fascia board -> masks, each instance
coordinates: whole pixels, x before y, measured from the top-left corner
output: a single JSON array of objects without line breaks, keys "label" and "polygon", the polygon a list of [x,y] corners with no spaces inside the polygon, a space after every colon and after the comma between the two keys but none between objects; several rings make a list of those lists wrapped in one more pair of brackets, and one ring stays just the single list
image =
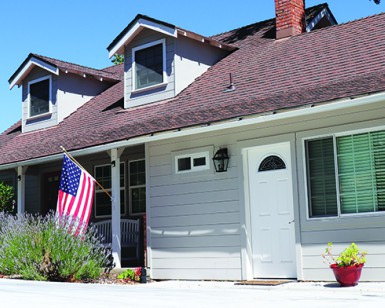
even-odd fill
[{"label": "fascia board", "polygon": [[19,73],[13,80],[10,84],[10,89],[11,89],[16,85],[20,85],[22,81],[28,74],[32,69],[35,66],[41,67],[42,69],[46,70],[51,73],[57,75],[59,75],[59,69],[55,66],[49,64],[41,60],[34,57],[32,57]]},{"label": "fascia board", "polygon": [[109,52],[109,58],[113,57],[117,53],[126,45],[133,40],[138,33],[144,28],[147,28],[160,33],[173,37],[177,37],[177,32],[176,28],[174,28],[141,18],[137,22],[120,40]]}]

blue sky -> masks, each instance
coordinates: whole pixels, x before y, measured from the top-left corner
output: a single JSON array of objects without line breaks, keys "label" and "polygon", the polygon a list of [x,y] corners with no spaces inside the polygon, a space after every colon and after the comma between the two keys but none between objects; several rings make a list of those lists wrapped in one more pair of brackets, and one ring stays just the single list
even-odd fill
[{"label": "blue sky", "polygon": [[[169,0],[116,0],[112,1],[98,0],[67,0],[63,1],[43,0],[0,0],[0,133],[20,119],[21,115],[21,89],[14,87],[11,92],[9,88],[8,79],[31,52],[95,68],[101,68],[111,65],[106,48],[111,42],[138,13],[147,15],[176,25],[203,35],[210,36],[249,24],[274,17],[274,0],[243,0],[239,1],[221,0],[197,0],[191,1]],[[329,0],[329,6],[338,22],[342,23],[375,14],[385,11],[385,0],[379,6],[368,0]],[[307,7],[325,2],[326,1],[306,0]]]}]

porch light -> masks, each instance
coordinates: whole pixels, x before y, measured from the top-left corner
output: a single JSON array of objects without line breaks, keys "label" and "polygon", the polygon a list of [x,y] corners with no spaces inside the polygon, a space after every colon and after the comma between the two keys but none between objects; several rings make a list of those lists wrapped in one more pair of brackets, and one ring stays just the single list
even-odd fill
[{"label": "porch light", "polygon": [[227,148],[221,148],[223,149],[219,149],[215,154],[213,158],[213,161],[216,173],[217,172],[226,172],[228,167],[229,159]]}]

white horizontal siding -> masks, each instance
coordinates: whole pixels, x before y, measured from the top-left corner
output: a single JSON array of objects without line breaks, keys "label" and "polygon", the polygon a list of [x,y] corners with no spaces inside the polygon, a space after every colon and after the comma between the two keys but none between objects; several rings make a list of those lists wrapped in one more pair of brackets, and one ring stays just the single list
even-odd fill
[{"label": "white horizontal siding", "polygon": [[173,174],[173,153],[183,150],[192,153],[198,148],[207,148],[215,146],[215,142],[211,138],[183,140],[177,143],[168,141],[150,146],[151,157],[149,162],[150,170],[149,174],[151,186],[151,255],[152,278],[167,279],[240,279],[240,226],[238,178],[236,174],[236,150],[231,151],[231,146],[228,138],[225,138],[231,155],[229,172],[217,175],[213,170],[204,172],[193,172],[182,174]]},{"label": "white horizontal siding", "polygon": [[354,228],[354,227],[347,229],[331,230],[325,229],[321,231],[313,231],[303,232],[301,238],[303,244],[323,244],[325,245],[329,242],[340,242],[349,243],[353,242],[378,241],[384,241],[385,227],[380,228],[376,227],[367,226],[366,228]]},{"label": "white horizontal siding", "polygon": [[232,190],[237,184],[237,178],[225,178],[223,179],[219,179],[215,181],[210,180],[206,181],[202,181],[174,184],[163,186],[154,186],[151,191],[151,195],[155,196],[159,196],[184,195],[190,193],[195,193],[211,191],[220,190]]},{"label": "white horizontal siding", "polygon": [[208,203],[220,201],[227,201],[238,200],[238,189],[231,189],[223,191],[219,190],[207,192],[195,193],[187,193],[182,196],[180,195],[171,195],[167,196],[151,197],[153,206],[158,206],[183,205],[204,203]]},{"label": "white horizontal siding", "polygon": [[220,247],[225,252],[227,247],[240,247],[240,235],[223,234],[222,235],[196,236],[166,237],[165,236],[157,238],[152,239],[152,244],[151,248],[155,250],[152,251],[153,255],[153,258],[157,258],[156,253],[156,249],[177,248],[194,248],[198,250],[203,247]]},{"label": "white horizontal siding", "polygon": [[186,205],[166,206],[154,206],[152,209],[152,217],[174,217],[187,215],[206,214],[224,213],[233,212],[239,212],[239,205],[238,201],[216,201],[211,203],[206,202],[201,204],[197,203]]},{"label": "white horizontal siding", "polygon": [[177,226],[175,227],[182,226],[186,227],[193,226],[208,226],[222,224],[230,224],[239,223],[239,212],[231,212],[227,213],[201,214],[197,214],[182,216],[158,217],[152,217],[151,222],[152,220],[151,226],[155,228],[161,228],[170,227]]},{"label": "white horizontal siding", "polygon": [[225,251],[219,246],[217,247],[201,247],[199,251],[195,248],[185,248],[187,247],[179,248],[170,248],[162,250],[157,248],[156,253],[158,259],[164,259],[173,258],[177,255],[179,259],[180,258],[190,258],[188,259],[195,258],[235,258],[239,257],[239,246],[234,246],[231,250],[227,246]]},{"label": "white horizontal siding", "polygon": [[209,269],[205,268],[202,269],[198,268],[188,268],[190,269],[182,268],[174,268],[160,269],[156,267],[152,269],[151,275],[153,279],[168,279],[201,280],[241,280],[240,269],[236,268],[213,268]]},{"label": "white horizontal siding", "polygon": [[194,269],[198,268],[201,269],[222,268],[220,269],[228,268],[239,269],[241,265],[239,257],[214,258],[207,257],[195,258],[182,258],[176,257],[178,258],[173,258],[153,259],[153,266],[159,269],[181,268],[188,269]]}]

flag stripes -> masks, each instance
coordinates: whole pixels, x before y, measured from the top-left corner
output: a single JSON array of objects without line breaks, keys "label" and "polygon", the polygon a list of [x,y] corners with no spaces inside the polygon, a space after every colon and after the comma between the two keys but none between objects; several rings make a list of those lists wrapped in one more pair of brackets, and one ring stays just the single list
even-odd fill
[{"label": "flag stripes", "polygon": [[78,224],[79,224],[77,229],[76,234],[80,232],[83,227],[85,228],[88,224],[92,208],[94,193],[94,179],[89,173],[82,169],[65,154],[64,154],[62,171],[59,189],[57,208],[58,217],[69,216],[77,220]]}]

